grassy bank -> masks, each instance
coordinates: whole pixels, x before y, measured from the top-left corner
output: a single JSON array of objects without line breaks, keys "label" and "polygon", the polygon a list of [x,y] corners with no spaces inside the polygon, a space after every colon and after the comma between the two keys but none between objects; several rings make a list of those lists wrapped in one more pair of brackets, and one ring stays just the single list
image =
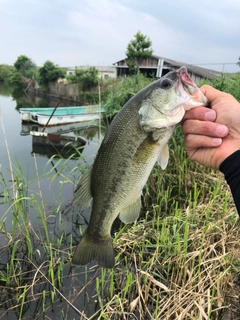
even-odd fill
[{"label": "grassy bank", "polygon": [[[2,187],[1,199],[7,209],[1,218],[0,311],[0,319],[162,319],[220,319],[221,314],[237,303],[234,283],[240,270],[239,253],[239,227],[238,217],[229,190],[220,174],[197,165],[187,159],[179,141],[180,130],[177,130],[171,144],[171,159],[168,167],[164,172],[156,165],[143,192],[143,207],[141,218],[135,224],[127,226],[115,226],[114,243],[116,254],[116,265],[114,270],[96,269],[94,265],[72,268],[70,263],[73,251],[85,226],[84,216],[71,203],[67,206],[58,202],[50,211],[45,205],[41,193],[41,178],[36,175],[40,186],[36,192],[28,191],[28,182],[21,172],[21,166],[11,168],[12,180],[12,189],[7,188],[3,174],[0,179]],[[73,185],[78,167],[65,177],[60,168],[65,168],[66,164],[64,160],[60,160],[56,163],[58,174],[62,174],[62,184]],[[31,216],[33,210],[37,214],[38,226],[32,227]],[[7,229],[4,220],[11,215],[11,230]],[[52,180],[57,175],[53,169]],[[58,196],[61,200],[61,186]]]}]

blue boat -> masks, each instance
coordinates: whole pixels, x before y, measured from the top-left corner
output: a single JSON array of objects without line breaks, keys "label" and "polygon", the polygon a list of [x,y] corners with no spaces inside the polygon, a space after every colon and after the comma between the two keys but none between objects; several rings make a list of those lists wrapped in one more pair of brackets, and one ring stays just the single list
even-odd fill
[{"label": "blue boat", "polygon": [[[19,113],[20,111],[22,122],[33,122],[43,126],[47,125],[50,126],[62,124],[72,123],[86,121],[91,121],[99,119],[102,117],[105,111],[98,105],[91,105],[89,106],[63,107],[60,107],[55,110],[55,108],[20,108]],[[50,118],[51,114],[53,116]]]}]

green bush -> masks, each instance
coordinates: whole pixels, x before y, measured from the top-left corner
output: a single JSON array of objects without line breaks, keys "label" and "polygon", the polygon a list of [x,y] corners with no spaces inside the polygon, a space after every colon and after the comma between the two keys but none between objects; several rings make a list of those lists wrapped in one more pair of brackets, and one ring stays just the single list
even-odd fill
[{"label": "green bush", "polygon": [[213,85],[216,89],[232,94],[239,102],[240,100],[240,75],[227,76],[223,75],[222,74],[221,78],[217,79],[214,80]]},{"label": "green bush", "polygon": [[[153,79],[148,79],[142,74],[139,74],[125,78],[118,78],[115,82],[111,84],[107,90],[106,98],[101,99],[103,100],[104,107],[108,116],[111,117],[118,113],[119,111],[130,98],[143,88],[152,82],[153,82]],[[223,75],[212,82],[207,79],[198,83],[199,87],[205,84],[208,84],[219,90],[232,94],[240,102],[240,74],[228,76]]]},{"label": "green bush", "polygon": [[3,82],[7,83],[10,77],[13,73],[14,72],[14,68],[15,67],[11,66],[5,64],[1,64],[3,65],[0,65],[0,82]]},{"label": "green bush", "polygon": [[51,81],[55,81],[59,78],[64,78],[64,74],[62,70],[59,68],[52,62],[48,60],[48,61],[45,62],[43,66],[38,69],[38,72],[37,79],[40,85],[46,85]]},{"label": "green bush", "polygon": [[104,107],[108,116],[111,117],[115,115],[124,105],[125,103],[139,91],[153,81],[153,79],[149,79],[144,76],[144,75],[139,73],[139,74],[130,77],[117,79],[116,83],[112,85],[111,86],[107,91],[107,95],[106,99],[103,100]]},{"label": "green bush", "polygon": [[239,102],[240,100],[240,74],[225,75],[223,74],[222,73],[221,77],[214,79],[213,82],[211,82],[207,79],[198,83],[198,85],[199,87],[205,84],[208,84],[213,86],[214,88],[223,92],[226,92],[233,95]]},{"label": "green bush", "polygon": [[16,71],[15,72],[14,71],[10,77],[9,76],[9,81],[8,81],[11,86],[16,89],[22,89],[24,85],[24,83],[22,81],[22,76],[20,72]]},{"label": "green bush", "polygon": [[18,72],[20,72],[21,75],[27,78],[31,78],[35,75],[36,71],[36,65],[30,58],[25,55],[20,55],[17,59],[14,64],[14,66]]},{"label": "green bush", "polygon": [[99,71],[94,67],[90,67],[87,69],[75,69],[75,73],[73,75],[69,75],[67,78],[67,80],[71,83],[77,83],[80,91],[86,91],[90,89],[98,84],[98,77]]}]

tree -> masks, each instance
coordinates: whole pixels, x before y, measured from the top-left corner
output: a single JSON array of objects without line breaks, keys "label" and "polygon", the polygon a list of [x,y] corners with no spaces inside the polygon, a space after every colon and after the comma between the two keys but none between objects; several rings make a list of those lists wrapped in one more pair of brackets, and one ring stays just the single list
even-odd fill
[{"label": "tree", "polygon": [[11,87],[12,87],[16,90],[21,90],[23,88],[24,84],[22,80],[22,76],[20,72],[15,70],[11,76],[10,76],[8,81]]},{"label": "tree", "polygon": [[34,75],[36,68],[36,64],[29,58],[25,55],[20,55],[17,59],[14,64],[14,66],[20,74],[26,77],[30,78]]},{"label": "tree", "polygon": [[240,56],[239,59],[237,63],[237,66],[238,64],[240,68]]},{"label": "tree", "polygon": [[7,83],[7,81],[8,81],[10,77],[13,73],[15,69],[11,66],[3,64],[1,64],[0,67],[0,83],[3,82]]},{"label": "tree", "polygon": [[86,69],[75,69],[75,73],[74,74],[69,76],[68,79],[71,82],[80,84],[79,85],[79,89],[83,91],[89,90],[92,87],[96,86],[98,83],[98,77],[99,71],[94,67],[90,67]]},{"label": "tree", "polygon": [[138,31],[134,36],[135,38],[128,43],[126,54],[126,62],[129,68],[129,72],[132,73],[139,73],[139,67],[143,61],[143,60],[148,58],[152,56],[153,52],[153,50],[151,47],[152,43],[150,39],[150,38]]},{"label": "tree", "polygon": [[64,76],[63,71],[59,68],[52,62],[48,60],[44,63],[43,67],[40,67],[38,70],[38,81],[40,85],[46,85],[51,81],[55,81],[59,78],[63,78]]}]

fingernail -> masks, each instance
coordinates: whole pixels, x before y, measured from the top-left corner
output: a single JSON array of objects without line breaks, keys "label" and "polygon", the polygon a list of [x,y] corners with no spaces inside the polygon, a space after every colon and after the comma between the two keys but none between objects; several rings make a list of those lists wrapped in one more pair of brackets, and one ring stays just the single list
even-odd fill
[{"label": "fingernail", "polygon": [[214,121],[216,118],[216,114],[214,110],[210,110],[206,112],[205,115],[205,119],[208,121]]},{"label": "fingernail", "polygon": [[221,145],[222,141],[222,139],[220,138],[212,138],[212,143],[214,146],[218,146]]},{"label": "fingernail", "polygon": [[224,136],[226,134],[227,130],[228,129],[224,126],[220,125],[219,127],[218,125],[215,132],[220,136]]}]

